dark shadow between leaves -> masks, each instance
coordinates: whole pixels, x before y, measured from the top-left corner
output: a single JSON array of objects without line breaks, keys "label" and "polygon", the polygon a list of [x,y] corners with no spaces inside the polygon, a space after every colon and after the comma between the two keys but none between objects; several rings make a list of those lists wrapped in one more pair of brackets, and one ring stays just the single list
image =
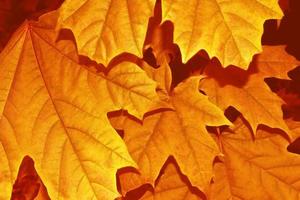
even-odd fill
[{"label": "dark shadow between leaves", "polygon": [[28,156],[25,156],[22,161],[20,165],[18,174],[14,184],[12,193],[11,200],[16,200],[25,199],[32,200],[36,198],[38,198],[46,200],[50,200],[50,198],[47,192],[47,190],[39,176],[34,166],[34,162],[32,158]]},{"label": "dark shadow between leaves", "polygon": [[[121,193],[122,189],[121,186],[122,188],[120,180],[120,175],[129,173],[133,173],[139,175],[140,175],[140,172],[136,169],[132,167],[126,167],[119,169],[117,172],[117,177],[116,175],[117,181],[117,188],[120,193]],[[142,195],[147,191],[142,190],[142,193],[141,191],[137,191],[141,188],[139,187],[133,190],[132,194],[129,194],[130,195],[132,196],[134,193],[134,195],[138,195],[140,197],[139,195],[143,196]],[[126,194],[125,195],[125,200],[127,195],[128,197],[128,194]],[[150,187],[150,189],[152,189],[151,185],[149,185]],[[129,193],[132,191],[128,192]]]},{"label": "dark shadow between leaves", "polygon": [[179,166],[178,165],[174,157],[170,155],[164,164],[160,171],[160,173],[158,177],[155,182],[155,187],[159,182],[161,177],[164,173],[164,170],[165,172],[167,166],[172,163],[173,164],[175,165],[177,174],[178,174],[181,180],[188,188],[190,192],[200,197],[201,199],[206,200],[207,198],[205,194],[196,187],[192,186],[187,176],[183,174],[182,173]]},{"label": "dark shadow between leaves", "polygon": [[265,81],[271,89],[274,92],[286,103],[282,105],[282,109],[284,114],[284,118],[292,118],[297,121],[300,121],[300,82],[299,78],[300,74],[300,67],[297,67],[297,68],[289,72],[288,74],[291,79],[292,80],[284,80],[273,78],[269,78],[265,79]]},{"label": "dark shadow between leaves", "polygon": [[[142,120],[139,119],[134,116],[129,114],[128,111],[121,109],[122,110],[112,111],[107,113],[107,116],[110,121],[110,122],[112,126],[113,127],[114,127],[116,131],[122,131],[123,133],[123,127],[117,127],[113,124],[111,120],[115,119],[120,120],[125,120],[127,118],[131,120],[133,120],[138,123],[141,124],[142,124]],[[123,138],[124,137],[124,133],[121,135],[119,135]],[[118,121],[121,123],[124,123],[122,122]],[[123,119],[121,118],[124,117]]]},{"label": "dark shadow between leaves", "polygon": [[287,133],[280,129],[276,128],[272,128],[262,124],[260,124],[257,129],[258,130],[262,130],[267,132],[271,134],[279,135],[281,136],[289,142],[291,142],[291,139]]},{"label": "dark shadow between leaves", "polygon": [[153,189],[151,185],[149,184],[145,184],[135,189],[128,192],[123,199],[124,200],[139,200],[147,191],[152,192],[153,192]]},{"label": "dark shadow between leaves", "polygon": [[26,19],[31,20],[37,20],[39,16],[45,13],[56,9],[62,4],[63,0],[21,0],[23,1],[17,0],[11,0],[9,1],[0,1],[0,51],[6,44],[10,38],[12,34]]},{"label": "dark shadow between leaves", "polygon": [[300,138],[297,138],[295,141],[288,145],[287,150],[292,153],[299,154],[300,154]]},{"label": "dark shadow between leaves", "polygon": [[[197,188],[192,186],[189,180],[188,181],[188,177],[182,174],[178,165],[174,158],[175,157],[170,156],[166,161],[161,169],[158,177],[155,181],[155,186],[158,184],[167,167],[171,163],[175,165],[177,173],[181,180],[188,188],[190,192],[200,197],[201,199],[206,200],[206,195]],[[153,187],[149,184],[145,184],[135,189],[128,192],[127,193],[123,199],[126,200],[137,200],[141,198],[145,193],[147,191],[152,192],[153,194],[154,191]],[[123,173],[134,173],[139,174],[139,173],[136,169],[129,167],[125,168],[123,168],[117,171],[118,176]],[[120,181],[118,177],[117,183],[118,181],[118,190],[121,191]]]},{"label": "dark shadow between leaves", "polygon": [[68,29],[61,29],[58,34],[56,39],[56,43],[57,42],[61,40],[69,40],[73,42],[76,47],[77,50],[77,46],[75,40],[76,42],[74,35],[72,31]]},{"label": "dark shadow between leaves", "polygon": [[214,57],[205,69],[205,74],[208,78],[212,78],[217,81],[221,88],[227,85],[233,85],[233,86],[241,88],[242,87],[246,84],[249,79],[250,75],[251,75],[257,72],[256,66],[255,64],[251,64],[248,70],[246,71],[240,68],[233,66],[232,65],[225,68],[224,69],[218,59],[215,58]]},{"label": "dark shadow between leaves", "polygon": [[294,56],[299,60],[300,60],[300,36],[299,38],[300,32],[299,20],[300,18],[300,1],[298,0],[289,0],[289,8],[284,11],[284,16],[282,19],[278,29],[277,21],[275,20],[270,20],[265,23],[265,32],[262,38],[262,43],[265,45],[287,45],[287,49],[286,47],[287,52]]}]

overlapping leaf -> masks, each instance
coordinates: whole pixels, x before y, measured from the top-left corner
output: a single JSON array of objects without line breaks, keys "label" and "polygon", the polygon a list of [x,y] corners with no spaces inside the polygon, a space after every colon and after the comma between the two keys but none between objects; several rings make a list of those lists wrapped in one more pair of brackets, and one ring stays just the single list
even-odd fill
[{"label": "overlapping leaf", "polygon": [[126,52],[132,53],[138,56],[142,56],[142,50],[147,28],[148,20],[152,15],[154,4],[154,0],[106,0],[102,1],[94,0],[66,0],[60,9],[60,14],[59,27],[71,29],[74,33],[79,51],[79,53],[87,56],[100,63],[107,65],[112,58],[119,54]]},{"label": "overlapping leaf", "polygon": [[272,18],[282,18],[282,12],[278,4],[277,0],[237,0],[233,1],[217,0],[193,0],[189,1],[181,0],[176,1],[168,0],[162,0],[163,18],[166,20],[171,20],[174,24],[174,42],[180,46],[184,63],[201,49],[206,50],[211,57],[215,56],[219,59],[223,66],[235,65],[244,69],[247,69],[253,55],[261,51],[261,36],[263,32],[263,24],[265,20]]},{"label": "overlapping leaf", "polygon": [[[158,98],[155,91],[156,83],[149,78],[146,73],[133,63],[123,62],[114,67],[106,74],[101,73],[97,74],[78,64],[72,55],[66,52],[74,48],[71,41],[63,41],[63,45],[53,43],[50,26],[26,22],[17,31],[10,42],[0,55],[0,111],[1,115],[0,128],[0,160],[1,164],[0,171],[0,183],[1,187],[0,194],[0,199],[8,199],[11,192],[12,184],[16,177],[19,165],[26,154],[32,157],[36,164],[37,171],[47,187],[50,197],[54,199],[112,199],[118,196],[115,174],[118,169],[125,166],[135,166],[135,162],[131,158],[123,141],[111,126],[106,116],[107,112],[120,109],[125,109],[140,118]],[[43,23],[49,22],[48,19]]]},{"label": "overlapping leaf", "polygon": [[149,191],[147,191],[141,199],[142,200],[160,200],[171,199],[192,200],[200,200],[200,197],[199,197],[191,191],[191,187],[188,186],[186,182],[183,181],[178,170],[174,164],[173,163],[169,163],[163,173],[159,180],[158,184],[156,185],[153,193]]},{"label": "overlapping leaf", "polygon": [[280,79],[290,79],[288,76],[288,72],[300,65],[300,62],[290,55],[285,51],[286,46],[263,46],[263,52],[256,57],[253,62],[253,65],[257,65],[260,75],[261,75],[266,78],[269,77],[274,77]]},{"label": "overlapping leaf", "polygon": [[255,132],[259,124],[263,124],[273,128],[280,128],[288,133],[288,128],[283,120],[283,116],[281,108],[283,101],[274,93],[270,89],[264,81],[264,78],[269,77],[288,78],[287,73],[298,65],[298,62],[292,57],[287,55],[282,45],[278,47],[265,47],[264,52],[253,61],[248,71],[244,71],[234,67],[223,69],[217,64],[213,63],[206,67],[207,78],[202,81],[200,87],[209,97],[211,101],[224,110],[230,106],[234,107],[239,111],[240,111],[250,124],[254,132]]},{"label": "overlapping leaf", "polygon": [[300,174],[300,157],[287,151],[288,140],[280,134],[272,133],[266,130],[259,130],[254,141],[250,129],[244,123],[240,118],[235,122],[235,129],[223,131],[217,140],[221,143],[224,156],[224,161],[215,165],[215,170],[216,176],[210,192],[210,199],[222,200],[229,199],[272,199],[276,200],[286,199],[295,200],[300,198],[300,184],[299,180]]},{"label": "overlapping leaf", "polygon": [[[286,93],[285,87],[296,88],[298,83],[296,66],[300,63],[285,51],[285,46],[261,46],[261,37],[265,20],[282,16],[277,0],[194,0],[188,1],[156,0],[103,0],[66,0],[60,9],[43,17],[39,22],[26,22],[16,32],[0,56],[0,199],[17,199],[48,199],[46,188],[51,199],[113,199],[119,196],[115,176],[118,169],[127,166],[134,166],[119,171],[121,193],[130,199],[206,199],[202,193],[209,199],[300,199],[299,123],[295,122],[299,95],[295,88],[292,93]],[[231,128],[221,125],[232,125],[223,114],[230,105],[242,113]],[[32,11],[41,9],[40,3],[53,5],[61,0],[47,1],[30,0],[19,4]],[[210,62],[205,55],[205,62],[198,62],[202,57],[202,53],[195,54],[203,48],[210,56],[219,58],[221,66],[215,58]],[[0,14],[0,32],[9,34],[8,26],[17,27],[19,22],[6,26]],[[9,0],[5,0],[0,9],[17,10]],[[73,32],[78,49],[69,39]],[[235,114],[229,109],[226,115],[232,120]],[[283,119],[282,98],[288,106],[283,106],[284,116],[294,119]],[[124,138],[124,142],[112,127],[125,131],[118,133]],[[248,68],[252,56],[262,50],[262,54],[256,55]],[[206,130],[213,130],[217,133],[214,139],[215,134],[208,134]],[[24,15],[20,12],[13,16],[17,18]],[[72,32],[64,30],[58,34],[62,28],[68,28]],[[126,113],[121,118],[115,113]],[[273,43],[282,44],[281,38]],[[272,93],[268,85],[278,94]],[[287,1],[278,1],[281,5]],[[145,188],[151,188],[143,194]],[[206,126],[223,126],[217,128]]]},{"label": "overlapping leaf", "polygon": [[213,160],[219,151],[216,145],[205,129],[206,125],[213,126],[229,125],[230,123],[225,117],[222,111],[210,102],[207,97],[198,91],[198,86],[200,77],[191,77],[176,87],[169,98],[169,102],[174,108],[174,110],[164,111],[148,116],[144,119],[142,124],[133,120],[129,120],[125,121],[124,128],[125,134],[124,139],[130,153],[138,165],[142,177],[138,177],[132,173],[121,175],[122,188],[124,193],[129,190],[136,187],[141,183],[147,182],[153,184],[158,175],[160,170],[164,163],[170,155],[174,156],[184,174],[188,176],[192,184],[202,189],[207,187],[212,176],[212,164]]}]

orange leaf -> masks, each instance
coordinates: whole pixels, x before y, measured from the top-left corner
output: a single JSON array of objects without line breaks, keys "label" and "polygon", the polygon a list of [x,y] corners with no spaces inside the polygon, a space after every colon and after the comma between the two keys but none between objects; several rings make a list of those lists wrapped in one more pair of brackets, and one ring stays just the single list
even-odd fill
[{"label": "orange leaf", "polygon": [[286,46],[263,46],[263,52],[257,56],[254,60],[252,64],[257,65],[259,72],[259,74],[265,77],[273,77],[281,79],[290,79],[288,76],[288,72],[300,65],[300,61],[296,60],[293,56],[289,55],[285,50]]},{"label": "orange leaf", "polygon": [[291,135],[294,137],[292,137],[293,141],[299,138],[300,138],[300,123],[299,121],[295,121],[291,119],[287,119],[285,120],[288,126],[291,131]]},{"label": "orange leaf", "polygon": [[172,73],[169,65],[167,62],[166,58],[162,58],[160,67],[155,69],[147,64],[148,63],[143,62],[143,68],[148,75],[150,77],[157,82],[158,86],[157,91],[158,89],[158,94],[160,94],[160,98],[165,100],[167,101],[169,97],[171,89],[172,79]]},{"label": "orange leaf", "polygon": [[235,123],[234,129],[228,129],[221,133],[217,139],[221,145],[224,156],[224,162],[216,163],[214,168],[216,176],[214,182],[211,186],[211,190],[209,194],[210,199],[218,200],[233,199],[285,199],[294,200],[299,199],[299,195],[300,187],[299,183],[300,171],[300,157],[287,151],[288,140],[281,135],[268,129],[264,130],[258,129],[257,136],[253,139],[250,128],[246,126],[244,121],[239,118]]},{"label": "orange leaf", "polygon": [[[297,66],[297,62],[292,58],[285,54],[281,54],[282,47],[267,47],[262,55],[259,55],[254,61],[248,71],[244,71],[234,67],[229,67],[225,69],[221,68],[217,63],[213,63],[206,67],[205,73],[208,77],[201,82],[200,87],[209,97],[210,100],[224,110],[231,106],[232,106],[242,113],[246,120],[250,123],[251,127],[255,133],[259,124],[263,124],[273,128],[278,128],[288,133],[290,133],[283,119],[283,114],[281,108],[283,101],[274,93],[270,89],[264,81],[264,78],[270,76],[270,77],[287,78],[287,72]],[[278,54],[287,60],[280,60]],[[275,62],[274,61],[274,56],[277,56]]]},{"label": "orange leaf", "polygon": [[75,36],[80,55],[81,54],[87,56],[99,63],[108,64],[113,57],[124,52],[132,53],[141,57],[142,56],[143,44],[146,34],[147,26],[149,17],[151,17],[154,6],[154,0],[126,0],[128,1],[120,0],[107,0],[103,1],[93,0],[66,0],[60,9],[59,28],[68,28],[72,30]]},{"label": "orange leaf", "polygon": [[0,191],[0,199],[9,199],[12,182],[16,179],[19,164],[25,155],[29,155],[36,162],[36,169],[48,190],[50,198],[79,199],[95,198],[102,199],[112,199],[118,196],[115,174],[118,169],[125,166],[135,166],[135,162],[131,158],[124,143],[109,123],[106,112],[124,109],[140,118],[148,111],[151,106],[158,98],[155,91],[156,83],[149,78],[144,71],[134,64],[127,62],[122,62],[110,69],[106,74],[89,71],[87,67],[78,64],[76,59],[68,53],[73,52],[74,47],[71,41],[62,41],[64,48],[61,48],[61,43],[53,43],[55,34],[47,22],[48,18],[41,23],[26,22],[16,32],[7,46],[0,55],[0,156],[0,186],[5,189]]},{"label": "orange leaf", "polygon": [[[176,87],[172,93],[169,101],[175,110],[164,111],[145,117],[143,124],[129,119],[125,123],[124,128],[125,134],[124,139],[130,153],[139,166],[139,171],[141,172],[142,182],[153,184],[158,175],[160,170],[164,163],[170,155],[174,156],[183,174],[187,175],[193,186],[203,189],[208,185],[212,177],[212,163],[216,155],[218,155],[219,151],[215,143],[205,129],[206,125],[214,126],[229,125],[230,123],[224,116],[222,111],[209,101],[207,97],[198,91],[198,86],[200,77],[191,77]],[[127,175],[121,176],[121,180],[123,187],[123,193],[138,186],[140,182],[137,177],[130,177],[135,175],[130,173],[129,180]]]},{"label": "orange leaf", "polygon": [[232,1],[210,0],[192,0],[188,1],[180,0],[176,1],[168,0],[162,0],[163,18],[166,20],[171,20],[174,24],[174,42],[180,46],[182,54],[183,61],[186,62],[201,49],[206,50],[210,56],[218,58],[223,66],[234,65],[243,69],[247,69],[253,55],[261,51],[261,38],[263,31],[263,24],[267,19],[274,18],[282,18],[282,12],[278,4],[277,0],[242,0]]},{"label": "orange leaf", "polygon": [[155,187],[153,193],[149,191],[146,192],[142,198],[139,199],[144,200],[162,200],[171,199],[190,200],[200,200],[201,198],[194,193],[193,194],[192,187],[185,182],[182,177],[179,170],[174,163],[168,163],[162,174],[159,178],[158,183]]}]

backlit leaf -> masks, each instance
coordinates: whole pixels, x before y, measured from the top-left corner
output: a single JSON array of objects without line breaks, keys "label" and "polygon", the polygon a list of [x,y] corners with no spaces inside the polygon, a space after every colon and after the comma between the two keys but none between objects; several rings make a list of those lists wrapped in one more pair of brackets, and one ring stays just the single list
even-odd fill
[{"label": "backlit leaf", "polygon": [[105,65],[107,65],[113,57],[124,52],[132,53],[138,56],[142,56],[143,44],[145,37],[147,28],[148,20],[152,15],[154,4],[154,0],[106,0],[102,1],[94,0],[66,0],[60,9],[59,28],[68,28],[72,30],[75,36],[80,55],[81,54],[87,56],[96,61]]},{"label": "backlit leaf", "polygon": [[106,115],[109,111],[124,109],[138,117],[142,117],[156,100],[157,96],[155,91],[156,83],[149,78],[146,73],[133,63],[122,62],[115,66],[107,74],[90,72],[85,66],[80,65],[69,55],[64,53],[68,49],[73,49],[73,43],[64,40],[64,49],[60,49],[60,45],[51,41],[52,30],[31,22],[26,22],[18,30],[8,45],[0,55],[0,111],[1,115],[0,128],[1,155],[0,180],[1,188],[6,188],[0,191],[0,197],[7,200],[11,192],[12,184],[16,177],[19,165],[25,155],[29,155],[35,162],[36,168],[48,191],[51,198],[56,199],[112,199],[118,196],[115,174],[118,169],[125,166],[135,166],[135,162],[131,158],[123,141],[111,126]]},{"label": "backlit leaf", "polygon": [[277,19],[282,17],[282,12],[278,4],[277,0],[236,0],[232,1],[220,0],[193,0],[189,1],[181,0],[176,1],[170,0],[162,0],[163,19],[170,20],[174,23],[174,42],[180,46],[184,63],[201,49],[206,50],[210,56],[218,58],[223,66],[234,65],[242,68],[247,69],[253,55],[261,51],[261,38],[263,31],[263,25],[265,20],[273,18]]},{"label": "backlit leaf", "polygon": [[257,58],[253,61],[252,65],[257,65],[259,68],[259,73],[265,77],[273,77],[281,79],[290,79],[288,76],[288,72],[300,65],[300,62],[290,55],[285,51],[286,46],[263,46],[263,52],[257,56]]},{"label": "backlit leaf", "polygon": [[[128,119],[125,123],[124,128],[125,134],[124,139],[130,153],[138,165],[143,181],[153,184],[158,175],[161,168],[169,156],[174,156],[183,174],[187,175],[193,185],[201,189],[205,188],[209,183],[212,176],[212,163],[216,155],[219,155],[219,150],[211,137],[205,129],[206,125],[213,126],[229,125],[230,123],[224,116],[222,111],[210,102],[207,97],[198,91],[198,86],[200,77],[192,77],[187,80],[176,87],[170,97],[170,103],[175,109],[161,112],[146,117],[142,124],[133,120]],[[125,182],[123,186],[123,193],[130,188],[139,186],[135,181],[127,181],[129,176],[130,180],[139,179],[136,177],[131,177],[135,174],[121,176],[121,181]]]},{"label": "backlit leaf", "polygon": [[[231,106],[232,106],[242,113],[245,118],[250,124],[255,134],[255,132],[259,124],[263,124],[273,128],[278,128],[283,130],[289,132],[287,127],[283,119],[283,114],[281,108],[283,101],[274,93],[271,90],[263,80],[267,76],[265,71],[270,70],[270,77],[275,76],[281,78],[287,77],[287,71],[291,69],[291,66],[295,67],[295,64],[289,65],[284,60],[280,61],[281,65],[277,62],[273,63],[272,61],[274,57],[271,56],[267,57],[263,54],[262,58],[258,57],[256,61],[251,66],[248,71],[244,71],[235,67],[231,67],[224,69],[220,67],[217,63],[212,63],[206,67],[205,74],[207,74],[207,78],[203,79],[199,87],[209,96],[210,100],[224,110]],[[277,66],[281,67],[285,65],[289,68],[278,69]],[[269,50],[271,49],[267,48],[265,49]]]},{"label": "backlit leaf", "polygon": [[190,200],[200,200],[201,198],[199,197],[191,191],[191,187],[188,186],[186,182],[184,182],[182,176],[181,178],[180,173],[176,167],[173,163],[169,163],[163,173],[159,180],[158,184],[155,186],[154,191],[153,193],[148,191],[146,193],[141,199],[144,200],[160,200],[171,199]]},{"label": "backlit leaf", "polygon": [[263,130],[259,130],[254,140],[251,134],[251,130],[246,126],[242,120],[238,119],[234,129],[225,131],[217,138],[222,146],[224,157],[224,162],[215,164],[215,170],[216,176],[210,192],[210,199],[224,200],[227,199],[272,199],[276,200],[286,199],[295,200],[300,198],[300,184],[299,180],[300,174],[300,157],[287,151],[288,141],[282,135]]}]

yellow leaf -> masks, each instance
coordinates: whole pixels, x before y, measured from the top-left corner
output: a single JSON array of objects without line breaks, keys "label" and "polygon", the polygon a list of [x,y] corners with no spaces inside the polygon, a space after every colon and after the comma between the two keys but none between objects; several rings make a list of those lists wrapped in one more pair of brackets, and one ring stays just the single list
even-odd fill
[{"label": "yellow leaf", "polygon": [[21,26],[7,46],[0,55],[0,153],[0,184],[1,188],[0,193],[1,199],[9,199],[13,182],[16,178],[19,165],[25,155],[29,155],[35,162],[37,171],[44,182],[51,199],[113,199],[118,196],[115,174],[118,169],[125,166],[137,166],[131,158],[124,143],[108,121],[107,112],[124,109],[140,118],[158,98],[155,91],[156,83],[149,78],[146,73],[133,63],[121,62],[110,70],[107,75],[90,71],[84,66],[78,64],[76,59],[65,53],[75,48],[71,42],[63,41],[65,49],[60,49],[60,45],[53,42],[49,33],[54,32],[49,27],[43,28],[40,23],[26,22]]},{"label": "yellow leaf", "polygon": [[161,176],[158,183],[155,187],[153,193],[149,191],[147,191],[141,199],[142,200],[164,200],[168,199],[193,200],[200,200],[201,198],[192,192],[191,189],[187,183],[183,181],[182,177],[180,176],[180,172],[179,170],[174,163],[168,163]]},{"label": "yellow leaf", "polygon": [[60,15],[58,25],[59,28],[68,28],[72,30],[74,34],[80,54],[87,56],[99,63],[102,63],[106,66],[113,57],[124,52],[128,52],[140,56],[142,56],[143,45],[147,29],[148,20],[152,15],[154,4],[154,0],[105,0],[101,1],[97,0],[66,0],[60,8]]},{"label": "yellow leaf", "polygon": [[258,125],[263,124],[273,128],[278,128],[284,130],[288,135],[289,131],[283,119],[283,114],[281,108],[283,101],[274,93],[271,90],[264,81],[265,74],[261,73],[260,70],[269,65],[264,62],[260,63],[259,60],[256,64],[251,66],[248,71],[246,71],[233,67],[229,67],[224,69],[215,63],[213,63],[206,67],[205,72],[207,76],[200,84],[200,88],[208,95],[210,100],[225,111],[230,106],[236,108],[250,124],[253,131],[255,134]]},{"label": "yellow leaf", "polygon": [[150,77],[157,82],[158,86],[157,89],[158,93],[160,96],[160,98],[167,101],[169,97],[171,89],[172,81],[172,73],[169,65],[167,62],[166,58],[162,58],[161,61],[162,62],[160,66],[158,68],[154,68],[151,66],[150,66],[145,62],[143,62],[143,68],[148,75]]},{"label": "yellow leaf", "polygon": [[191,1],[179,0],[175,1],[171,0],[162,0],[163,19],[170,20],[174,23],[174,42],[178,44],[181,50],[183,61],[185,62],[194,55],[201,49],[206,50],[210,56],[218,58],[223,66],[234,65],[247,69],[253,55],[261,51],[261,36],[263,32],[263,25],[265,20],[273,18],[282,18],[282,12],[276,0],[237,0],[233,1],[215,0],[189,0]]},{"label": "yellow leaf", "polygon": [[224,157],[224,162],[217,163],[214,168],[216,176],[209,192],[209,199],[217,200],[238,199],[264,199],[281,200],[283,199],[296,200],[300,198],[300,186],[299,182],[300,172],[300,159],[298,155],[291,153],[287,151],[288,140],[281,135],[275,132],[267,130],[258,130],[256,138],[253,139],[250,128],[245,125],[245,122],[238,118],[233,129],[228,129],[221,133],[218,140],[222,145]]},{"label": "yellow leaf", "polygon": [[[124,139],[130,153],[138,165],[143,180],[139,182],[137,177],[133,177],[128,179],[126,174],[121,180],[123,187],[123,193],[138,186],[142,182],[147,182],[153,184],[158,175],[161,168],[169,156],[174,156],[183,174],[187,175],[192,184],[200,189],[204,189],[210,182],[212,175],[212,163],[215,157],[219,152],[218,147],[205,129],[206,125],[214,126],[229,125],[230,123],[225,117],[222,111],[209,101],[207,97],[198,91],[198,86],[200,77],[191,77],[184,82],[177,86],[170,97],[170,103],[174,108],[174,110],[163,111],[146,117],[142,124],[133,120],[127,119],[124,125],[125,134]],[[129,177],[134,176],[132,173]]]}]

